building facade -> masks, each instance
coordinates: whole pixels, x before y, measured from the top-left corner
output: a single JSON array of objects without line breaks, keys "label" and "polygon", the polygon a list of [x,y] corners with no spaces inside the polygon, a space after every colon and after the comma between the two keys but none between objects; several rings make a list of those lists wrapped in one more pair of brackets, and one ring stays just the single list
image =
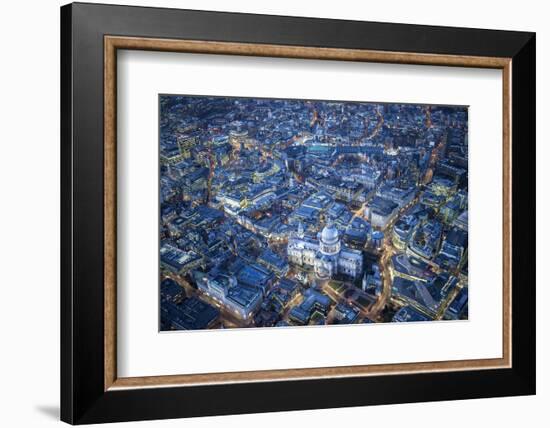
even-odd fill
[{"label": "building facade", "polygon": [[219,274],[215,276],[204,276],[201,280],[197,281],[197,288],[242,319],[250,319],[258,310],[262,302],[262,295],[261,291],[253,287],[242,286],[233,276]]},{"label": "building facade", "polygon": [[347,276],[355,279],[361,276],[363,271],[363,257],[361,251],[348,248],[340,243],[340,239],[339,232],[333,224],[327,224],[316,240],[305,236],[302,225],[300,223],[298,232],[289,239],[287,250],[289,261],[300,266],[312,267],[318,277],[322,279],[331,278],[339,274]]}]

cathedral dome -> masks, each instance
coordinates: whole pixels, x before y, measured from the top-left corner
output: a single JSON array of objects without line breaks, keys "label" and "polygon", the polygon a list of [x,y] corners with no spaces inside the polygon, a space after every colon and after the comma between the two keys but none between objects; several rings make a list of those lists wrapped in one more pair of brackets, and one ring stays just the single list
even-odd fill
[{"label": "cathedral dome", "polygon": [[337,228],[332,224],[327,224],[323,229],[321,233],[321,241],[325,244],[329,245],[336,244],[339,240],[339,234]]}]

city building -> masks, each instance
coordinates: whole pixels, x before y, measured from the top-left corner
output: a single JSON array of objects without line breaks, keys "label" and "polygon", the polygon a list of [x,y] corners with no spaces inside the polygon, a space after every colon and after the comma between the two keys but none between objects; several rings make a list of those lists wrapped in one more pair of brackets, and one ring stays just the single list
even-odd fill
[{"label": "city building", "polygon": [[431,321],[430,317],[409,306],[404,306],[396,312],[391,322],[414,322]]},{"label": "city building", "polygon": [[177,144],[183,159],[187,159],[191,157],[191,150],[196,144],[198,140],[198,135],[195,131],[194,133],[181,135],[177,138]]},{"label": "city building", "polygon": [[202,256],[193,251],[184,251],[176,247],[169,244],[163,244],[160,249],[160,259],[161,267],[173,273],[182,275],[199,266],[203,260]]},{"label": "city building", "polygon": [[178,304],[166,298],[161,298],[161,302],[160,321],[162,330],[190,330],[205,329],[209,328],[217,321],[220,314],[216,308],[201,300],[196,297],[185,298],[180,304]]},{"label": "city building", "polygon": [[402,254],[396,254],[391,257],[390,268],[390,274],[394,277],[396,276],[415,281],[419,280],[425,282],[430,281],[434,276],[432,268],[429,264],[418,258],[401,253]]},{"label": "city building", "polygon": [[455,269],[461,265],[467,253],[468,237],[467,232],[457,228],[449,231],[444,239],[439,253],[437,256],[435,261],[440,268],[451,270]]},{"label": "city building", "polygon": [[409,242],[418,223],[418,218],[413,215],[405,215],[398,220],[395,225],[393,231],[392,238],[392,242],[395,247],[403,252],[405,250]]},{"label": "city building", "polygon": [[432,260],[439,250],[442,233],[442,224],[435,220],[431,220],[416,228],[416,229],[407,247],[407,253],[414,256],[422,259],[426,261]]},{"label": "city building", "polygon": [[376,264],[372,266],[372,272],[368,274],[365,272],[362,282],[362,290],[372,295],[378,296],[382,293],[383,285],[379,267]]},{"label": "city building", "polygon": [[456,219],[453,223],[453,227],[454,226],[458,228],[467,232],[468,230],[468,211],[463,211]]},{"label": "city building", "polygon": [[404,207],[412,202],[415,196],[416,192],[414,188],[410,188],[404,189],[387,185],[382,187],[377,190],[376,194],[382,198],[394,202],[400,208]]},{"label": "city building", "polygon": [[468,312],[468,288],[464,286],[457,294],[447,309],[444,316],[448,319],[456,320],[464,318],[467,318]]},{"label": "city building", "polygon": [[344,236],[344,240],[354,248],[359,248],[364,247],[368,240],[371,233],[371,227],[369,223],[360,217],[356,217],[350,222],[348,222],[348,226],[346,227]]},{"label": "city building", "polygon": [[394,202],[376,195],[368,204],[365,210],[366,216],[372,225],[381,229],[385,229],[388,224],[394,219],[398,211],[399,206]]},{"label": "city building", "polygon": [[359,312],[355,309],[345,304],[341,303],[336,305],[333,311],[333,324],[351,324],[357,321],[359,316]]},{"label": "city building", "polygon": [[181,153],[179,147],[176,145],[167,145],[162,148],[160,155],[160,160],[161,164],[166,165],[170,165],[175,164],[184,160],[185,158]]},{"label": "city building", "polygon": [[420,281],[414,281],[400,277],[394,277],[392,285],[392,296],[410,305],[422,308],[426,312],[436,312],[438,305],[438,303],[429,292],[427,283]]},{"label": "city building", "polygon": [[240,318],[245,319],[251,318],[259,308],[262,302],[262,293],[257,287],[249,287],[238,283],[235,277],[222,274],[218,274],[214,276],[206,275],[201,276],[197,283],[198,288],[210,297]]},{"label": "city building", "polygon": [[269,249],[265,249],[257,260],[257,262],[265,267],[270,270],[274,272],[279,276],[284,276],[288,272],[289,268],[288,262],[276,254],[268,248]]},{"label": "city building", "polygon": [[186,297],[186,293],[183,287],[182,287],[174,280],[170,278],[164,278],[160,284],[160,289],[161,297],[166,299],[175,303],[179,303]]},{"label": "city building", "polygon": [[237,278],[240,283],[247,286],[258,289],[263,295],[267,294],[268,289],[273,283],[275,279],[274,273],[265,267],[258,264],[247,264],[237,273]]},{"label": "city building", "polygon": [[330,298],[324,294],[311,288],[304,292],[304,298],[301,304],[292,308],[289,314],[289,319],[300,325],[306,325],[310,320],[314,312],[319,312],[322,316],[326,316],[330,310],[331,304]]},{"label": "city building", "polygon": [[240,151],[244,146],[248,139],[248,131],[246,130],[231,130],[229,133],[229,142],[235,151]]}]

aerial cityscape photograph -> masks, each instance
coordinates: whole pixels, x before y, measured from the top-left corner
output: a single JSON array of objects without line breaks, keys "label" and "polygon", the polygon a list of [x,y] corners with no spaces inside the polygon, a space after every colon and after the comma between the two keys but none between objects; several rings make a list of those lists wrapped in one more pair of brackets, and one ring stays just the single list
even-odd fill
[{"label": "aerial cityscape photograph", "polygon": [[468,106],[314,100],[248,98],[160,94],[159,99],[159,327],[160,331],[333,325],[468,320]]}]

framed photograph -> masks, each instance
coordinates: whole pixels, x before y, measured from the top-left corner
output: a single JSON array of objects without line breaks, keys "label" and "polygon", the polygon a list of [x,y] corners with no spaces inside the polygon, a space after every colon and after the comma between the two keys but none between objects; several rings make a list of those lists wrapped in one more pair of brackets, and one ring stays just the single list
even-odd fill
[{"label": "framed photograph", "polygon": [[61,190],[62,194],[61,371],[61,420],[75,424],[535,394],[535,37],[534,33],[75,3],[61,8]]}]

